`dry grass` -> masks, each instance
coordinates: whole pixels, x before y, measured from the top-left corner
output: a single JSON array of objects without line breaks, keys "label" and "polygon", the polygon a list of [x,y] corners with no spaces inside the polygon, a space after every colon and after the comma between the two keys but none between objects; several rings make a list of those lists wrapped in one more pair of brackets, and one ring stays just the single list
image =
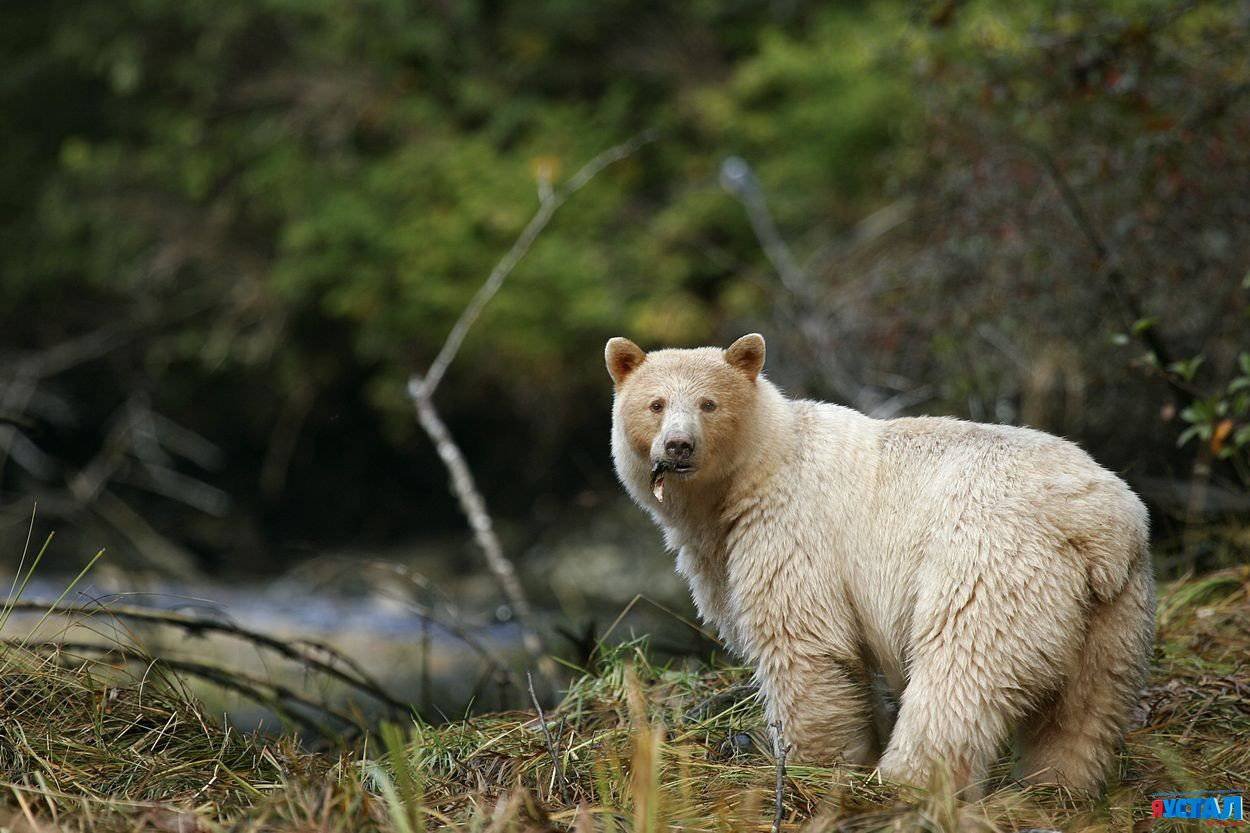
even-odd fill
[{"label": "dry grass", "polygon": [[[493,714],[442,726],[384,727],[352,752],[334,755],[302,752],[294,739],[238,735],[207,716],[173,673],[153,667],[139,674],[101,661],[7,647],[0,663],[0,828],[39,830],[415,831],[453,826],[471,830],[768,830],[772,824],[775,769],[744,669],[655,666],[640,641],[612,648],[574,682],[562,704],[546,714],[550,745],[533,712]],[[1126,830],[1148,826],[1149,798],[1155,792],[1191,789],[1248,788],[1250,775],[1250,569],[1242,568],[1172,585],[1162,595],[1156,670],[1109,791],[1097,800],[1010,784],[1000,777],[983,801],[963,802],[939,782],[922,791],[882,784],[869,772],[791,766],[786,770],[785,826],[815,830]]]}]

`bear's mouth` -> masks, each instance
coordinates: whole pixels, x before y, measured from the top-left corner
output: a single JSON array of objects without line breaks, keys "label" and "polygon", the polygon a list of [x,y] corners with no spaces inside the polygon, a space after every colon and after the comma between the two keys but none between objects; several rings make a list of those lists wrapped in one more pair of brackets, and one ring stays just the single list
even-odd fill
[{"label": "bear's mouth", "polygon": [[663,503],[664,499],[664,487],[666,474],[671,473],[679,476],[683,476],[693,473],[696,469],[693,465],[686,463],[674,463],[664,459],[660,459],[653,462],[651,474],[651,492],[658,502]]}]

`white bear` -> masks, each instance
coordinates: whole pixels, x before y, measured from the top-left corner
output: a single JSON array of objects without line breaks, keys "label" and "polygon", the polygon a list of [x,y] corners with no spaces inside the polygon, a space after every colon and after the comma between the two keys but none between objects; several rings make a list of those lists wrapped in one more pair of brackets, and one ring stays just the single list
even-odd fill
[{"label": "white bear", "polygon": [[[615,385],[611,450],[619,477],[632,497],[659,525],[702,615],[734,649],[753,662],[770,723],[777,721],[799,760],[877,765],[885,778],[923,784],[940,763],[963,785],[976,784],[1013,734],[1020,748],[1018,778],[1093,790],[1102,783],[1141,688],[1153,643],[1154,597],[1146,509],[1125,483],[1071,443],[1035,430],[938,418],[874,419],[842,406],[787,398],[763,376],[765,339],[752,333],[728,347],[645,352],[625,338],[608,341],[605,360]],[[897,720],[883,750],[875,726],[870,677],[879,671],[900,700]]]}]

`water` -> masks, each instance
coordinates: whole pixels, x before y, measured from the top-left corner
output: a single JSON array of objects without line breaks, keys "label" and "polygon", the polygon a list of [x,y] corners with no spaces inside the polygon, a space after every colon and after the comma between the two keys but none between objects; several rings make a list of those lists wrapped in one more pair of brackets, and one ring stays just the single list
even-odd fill
[{"label": "water", "polygon": [[[233,624],[293,644],[308,640],[324,643],[342,652],[401,701],[414,704],[427,718],[462,714],[472,701],[478,709],[520,705],[516,683],[502,693],[483,651],[510,668],[524,667],[518,626],[483,615],[433,622],[416,603],[374,593],[345,593],[292,578],[250,584],[145,582],[143,590],[119,591],[84,581],[65,598],[61,607],[100,607],[102,613],[72,621],[57,616],[42,627],[35,640],[75,643],[139,645],[151,656],[188,660],[226,668],[285,685],[311,698],[338,706],[350,704],[368,715],[381,715],[383,706],[340,682],[315,673],[275,652],[225,634],[196,635],[175,627],[145,624],[106,615],[110,606],[140,607]],[[190,686],[214,710],[241,728],[274,727],[281,722],[273,710],[193,679]],[[50,604],[63,592],[68,580],[34,579],[21,598]],[[24,637],[41,617],[38,613],[16,613],[6,627],[6,637]]]}]

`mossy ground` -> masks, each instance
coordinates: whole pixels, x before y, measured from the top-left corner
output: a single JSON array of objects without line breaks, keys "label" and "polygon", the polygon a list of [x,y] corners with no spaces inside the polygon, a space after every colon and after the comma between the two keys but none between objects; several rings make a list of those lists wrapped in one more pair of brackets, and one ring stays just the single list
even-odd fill
[{"label": "mossy ground", "polygon": [[[551,747],[533,712],[496,713],[438,726],[419,723],[385,726],[347,750],[317,754],[302,749],[295,738],[246,735],[221,727],[169,671],[112,666],[99,657],[84,659],[9,645],[0,661],[0,830],[292,831],[410,831],[448,827],[495,831],[533,829],[620,830],[768,830],[772,823],[776,769],[745,669],[653,663],[641,641],[610,648],[573,681],[560,705],[546,714]],[[1158,646],[1152,678],[1108,791],[1097,799],[1010,784],[1001,771],[983,799],[967,803],[939,782],[920,790],[883,784],[870,772],[791,766],[785,772],[784,824],[789,829],[838,830],[1126,830],[1150,827],[1150,796],[1167,790],[1250,789],[1250,569],[1241,568],[1169,585],[1160,593]]]}]

